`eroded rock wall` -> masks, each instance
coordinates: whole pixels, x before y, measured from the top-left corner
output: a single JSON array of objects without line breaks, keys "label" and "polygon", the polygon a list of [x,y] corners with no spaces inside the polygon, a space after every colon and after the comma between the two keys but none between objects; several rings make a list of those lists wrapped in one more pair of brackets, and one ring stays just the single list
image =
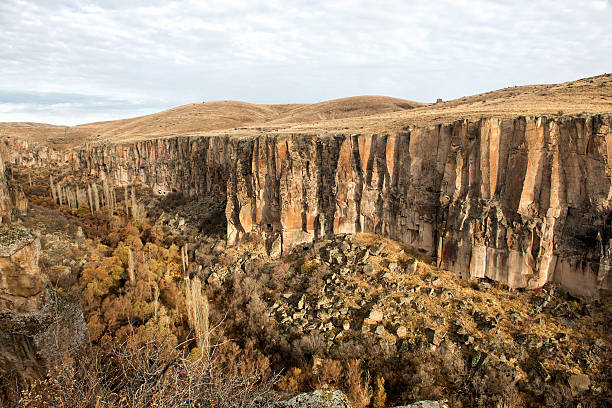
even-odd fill
[{"label": "eroded rock wall", "polygon": [[7,222],[10,218],[11,211],[13,206],[8,186],[7,173],[7,168],[6,164],[8,160],[8,153],[9,151],[4,144],[0,143],[0,224]]},{"label": "eroded rock wall", "polygon": [[132,143],[91,145],[80,151],[72,164],[75,169],[84,169],[89,175],[101,178],[108,177],[111,185],[120,186],[137,183],[150,186],[156,194],[164,195],[176,191],[192,195],[206,194],[216,190],[225,191],[225,184],[229,156],[227,138],[221,137],[176,137],[170,138],[147,140]]},{"label": "eroded rock wall", "polygon": [[218,193],[227,195],[227,238],[233,244],[249,233],[264,234],[271,252],[314,241],[336,233],[374,232],[397,240],[438,258],[438,265],[468,277],[488,277],[515,287],[533,288],[554,280],[577,294],[594,295],[600,289],[612,289],[610,273],[612,228],[610,215],[612,134],[610,116],[551,118],[542,117],[492,118],[407,129],[402,133],[371,135],[345,134],[328,135],[270,134],[248,137],[177,137],[118,144],[91,145],[81,150],[60,153],[38,148],[17,146],[10,160],[31,165],[43,161],[69,164],[74,171],[110,181],[113,186],[143,183],[159,195],[174,191],[193,195]]},{"label": "eroded rock wall", "polygon": [[336,233],[371,232],[388,236],[437,257],[440,266],[455,271],[465,277],[488,277],[515,287],[535,288],[554,280],[577,294],[591,295],[612,287],[609,274],[612,231],[610,223],[611,167],[608,157],[612,147],[610,118],[601,117],[553,119],[520,117],[515,119],[483,119],[477,122],[459,121],[451,124],[412,129],[400,134],[363,135],[271,135],[231,140],[232,167],[229,172],[227,215],[229,241],[235,242],[248,232],[263,232],[271,243],[280,240],[284,249]]}]

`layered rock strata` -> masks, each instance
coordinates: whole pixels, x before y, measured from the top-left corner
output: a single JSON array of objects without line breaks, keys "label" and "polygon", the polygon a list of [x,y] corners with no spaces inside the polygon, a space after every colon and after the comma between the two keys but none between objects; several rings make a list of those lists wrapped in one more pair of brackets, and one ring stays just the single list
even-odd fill
[{"label": "layered rock strata", "polygon": [[487,277],[515,287],[535,288],[554,280],[577,294],[594,295],[601,289],[612,289],[610,274],[612,229],[610,213],[611,187],[612,121],[609,116],[549,118],[545,117],[492,118],[408,129],[399,134],[347,135],[266,134],[248,137],[178,137],[119,144],[97,145],[62,153],[22,148],[11,156],[14,162],[38,164],[41,157],[69,164],[75,171],[110,180],[115,187],[138,183],[150,186],[157,195],[177,191],[188,194],[224,194],[227,198],[227,239],[233,244],[249,233],[264,234],[270,249],[288,249],[299,244],[311,242],[336,233],[373,232],[401,241],[437,258],[439,266],[458,272],[465,278]]}]

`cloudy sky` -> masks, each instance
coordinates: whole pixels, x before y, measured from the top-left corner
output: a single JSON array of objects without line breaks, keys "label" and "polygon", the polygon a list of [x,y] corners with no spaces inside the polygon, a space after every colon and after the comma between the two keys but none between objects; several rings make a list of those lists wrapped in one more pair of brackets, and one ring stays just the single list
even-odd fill
[{"label": "cloudy sky", "polygon": [[421,1],[299,0],[274,1],[236,0],[217,1],[195,0],[0,0],[0,121],[33,121],[57,124],[74,124],[148,114],[186,103],[216,100],[239,100],[257,103],[313,102],[354,95],[375,94],[428,102],[440,98],[449,99],[514,85],[562,82],[612,71],[612,0],[518,0],[514,1],[456,0]]}]

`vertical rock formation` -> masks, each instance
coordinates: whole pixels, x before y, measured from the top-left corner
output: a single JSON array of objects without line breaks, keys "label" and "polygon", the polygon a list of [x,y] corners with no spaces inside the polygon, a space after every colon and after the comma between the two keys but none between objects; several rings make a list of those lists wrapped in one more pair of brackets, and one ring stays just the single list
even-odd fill
[{"label": "vertical rock formation", "polygon": [[8,186],[7,174],[6,160],[7,162],[7,149],[5,149],[4,144],[0,144],[0,224],[9,220],[12,207],[12,203],[10,194]]},{"label": "vertical rock formation", "polygon": [[484,119],[476,122],[460,121],[451,124],[411,129],[401,134],[363,135],[281,135],[233,139],[227,201],[228,239],[233,243],[246,233],[257,231],[274,240],[281,239],[283,248],[338,233],[371,232],[388,236],[437,257],[440,266],[457,272],[466,277],[488,277],[515,287],[538,287],[549,281],[558,282],[575,293],[590,295],[612,287],[609,273],[612,232],[610,216],[611,165],[608,155],[612,147],[610,119],[596,116],[588,118],[568,118],[558,121],[546,118]]},{"label": "vertical rock formation", "polygon": [[73,153],[65,153],[66,161],[76,170],[84,170],[88,175],[101,179],[106,179],[109,184],[116,187],[137,184],[143,184],[151,187],[156,194],[164,195],[176,191],[191,195],[206,194],[218,189],[225,192],[225,181],[227,177],[227,138],[219,137],[176,137],[172,138],[147,140],[133,143],[91,145],[79,151],[74,158]]},{"label": "vertical rock formation", "polygon": [[91,145],[77,151],[59,153],[27,145],[25,152],[12,152],[11,161],[31,166],[39,160],[67,164],[73,169],[100,180],[104,176],[113,187],[140,183],[151,187],[157,195],[177,191],[190,195],[223,194],[226,198],[227,239],[233,244],[249,233],[263,234],[271,253],[338,233],[373,232],[398,240],[437,258],[439,265],[467,277],[488,277],[515,287],[533,288],[554,280],[577,294],[594,295],[600,289],[612,289],[610,273],[612,228],[611,209],[612,141],[610,116],[551,118],[544,117],[488,118],[408,129],[401,133],[369,135],[353,134],[278,134],[243,137],[177,137],[118,144]]}]

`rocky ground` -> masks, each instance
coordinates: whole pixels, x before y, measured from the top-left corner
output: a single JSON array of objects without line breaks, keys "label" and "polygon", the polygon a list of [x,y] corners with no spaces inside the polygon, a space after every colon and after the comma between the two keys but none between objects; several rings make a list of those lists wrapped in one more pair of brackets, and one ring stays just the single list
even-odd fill
[{"label": "rocky ground", "polygon": [[[433,260],[402,244],[373,234],[339,235],[315,243],[302,245],[279,257],[271,257],[262,241],[254,234],[237,246],[228,246],[222,237],[222,221],[215,225],[215,218],[223,211],[224,203],[213,197],[196,201],[173,195],[163,198],[149,198],[139,202],[149,228],[147,234],[156,236],[159,242],[184,248],[188,262],[186,270],[190,278],[199,277],[210,300],[212,324],[223,324],[226,334],[220,341],[234,339],[244,346],[247,342],[270,361],[272,370],[282,373],[279,384],[288,395],[303,391],[344,388],[347,380],[328,379],[334,367],[342,367],[347,361],[358,360],[370,394],[384,392],[387,407],[423,400],[446,401],[450,407],[487,406],[605,406],[611,402],[611,310],[608,295],[591,299],[573,297],[552,284],[537,290],[514,290],[486,279],[465,281],[453,273],[436,267]],[[78,211],[35,204],[18,221],[41,246],[41,267],[53,287],[71,287],[79,277],[97,243]],[[379,377],[383,386],[374,384]],[[137,196],[148,197],[144,191]]]},{"label": "rocky ground", "polygon": [[[227,285],[236,268],[249,271],[259,264],[287,262],[289,272],[283,278],[287,284],[279,290],[268,288],[263,297],[269,318],[287,340],[314,339],[323,345],[321,355],[313,355],[313,368],[330,358],[343,358],[352,344],[374,345],[369,357],[392,360],[409,351],[425,352],[442,371],[452,370],[457,378],[446,379],[447,385],[434,378],[431,385],[443,396],[452,389],[459,393],[467,380],[474,388],[476,380],[512,393],[500,398],[552,403],[558,399],[570,401],[588,396],[610,400],[610,355],[611,339],[609,325],[612,317],[608,298],[590,300],[573,297],[551,285],[535,291],[516,291],[487,280],[464,281],[449,272],[437,268],[426,258],[397,243],[374,235],[360,234],[355,236],[343,235],[296,250],[280,261],[272,261],[252,247],[234,248],[223,252],[223,256],[233,256],[237,260],[231,267],[222,266],[227,260],[206,267],[200,272],[212,288]],[[425,384],[413,384],[412,397],[423,396]],[[222,243],[212,245],[221,253]],[[370,367],[375,368],[380,362],[370,361]],[[394,380],[386,382],[393,388]]]},{"label": "rocky ground", "polygon": [[[486,403],[505,403],[509,406],[551,405],[583,401],[610,401],[611,357],[612,338],[610,328],[612,313],[609,297],[588,299],[571,296],[552,284],[538,290],[514,290],[486,279],[467,281],[435,266],[433,260],[397,242],[371,234],[337,235],[330,239],[299,247],[279,259],[270,258],[257,236],[238,246],[228,247],[223,239],[200,233],[190,216],[195,207],[190,203],[179,210],[160,213],[156,223],[168,239],[186,244],[191,261],[190,272],[204,280],[212,302],[221,310],[230,307],[222,300],[239,279],[251,283],[257,299],[244,303],[245,311],[264,328],[250,332],[249,336],[260,336],[264,353],[275,354],[283,343],[303,354],[311,373],[331,359],[363,358],[367,370],[388,374],[386,388],[396,401],[449,398],[453,406],[481,405]],[[421,367],[405,355],[417,355],[428,360],[429,367]],[[489,400],[473,394],[488,392],[496,396]],[[235,335],[244,335],[243,328],[237,326]],[[289,366],[276,363],[275,368],[287,370]],[[264,312],[254,309],[258,299]]]},{"label": "rocky ground", "polygon": [[[351,408],[350,402],[344,394],[340,391],[318,390],[311,393],[306,393],[300,394],[290,399],[279,404],[279,408]],[[394,408],[449,408],[446,404],[435,401],[420,401],[408,405],[398,406]]]}]

